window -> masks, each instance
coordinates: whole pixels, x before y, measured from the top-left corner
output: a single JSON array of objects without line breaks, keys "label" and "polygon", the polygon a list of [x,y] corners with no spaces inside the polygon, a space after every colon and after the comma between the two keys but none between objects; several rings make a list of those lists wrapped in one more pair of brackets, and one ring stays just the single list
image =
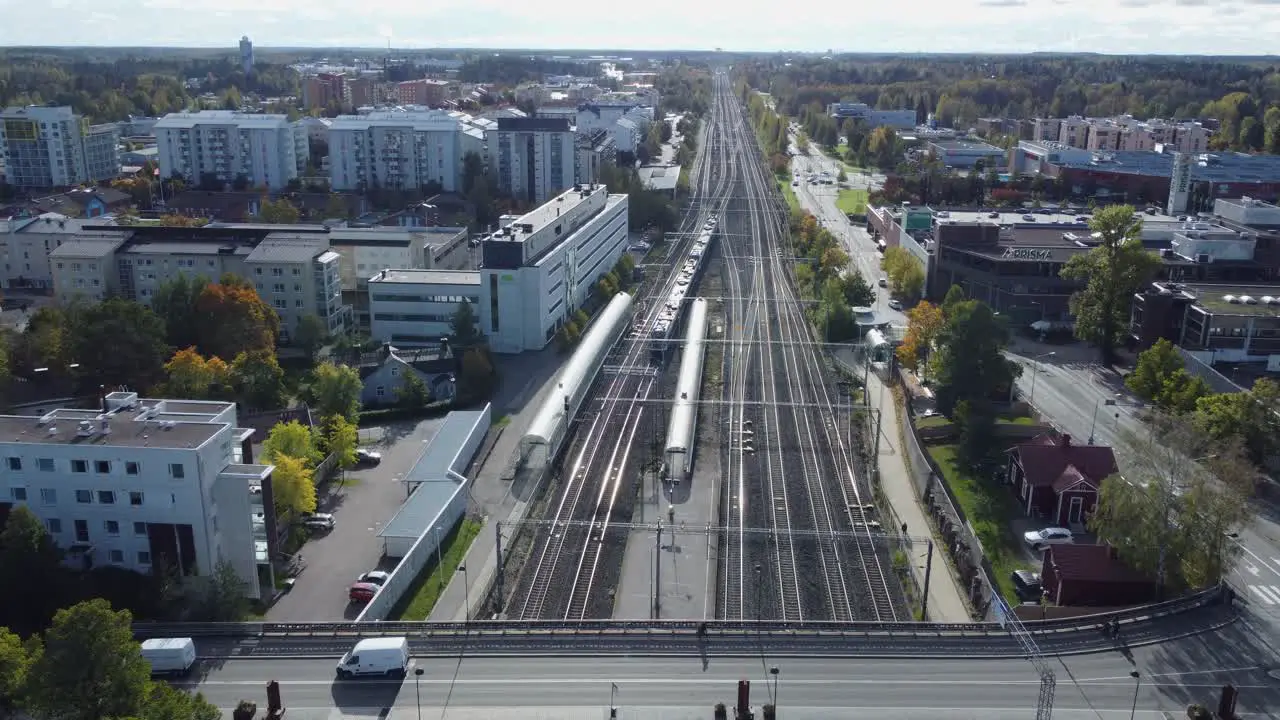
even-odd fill
[{"label": "window", "polygon": [[8,457],[8,466],[9,470],[14,471],[18,471],[22,469],[22,465],[21,458],[17,457]]},{"label": "window", "polygon": [[43,488],[40,490],[41,500],[43,504],[56,504],[57,500],[56,489],[50,488]]},{"label": "window", "polygon": [[51,458],[41,458],[37,460],[37,468],[43,472],[53,472],[55,468],[54,460]]},{"label": "window", "polygon": [[144,494],[140,491],[130,491],[129,494],[130,506],[139,506],[143,505],[144,499]]},{"label": "window", "polygon": [[183,479],[185,476],[185,469],[182,464],[172,463],[169,467],[171,478],[176,479]]},{"label": "window", "polygon": [[279,277],[283,276],[283,269],[279,268],[272,268],[271,270],[272,276]]},{"label": "window", "polygon": [[88,490],[76,490],[76,502],[82,504],[88,504],[92,502],[92,492]]},{"label": "window", "polygon": [[97,501],[101,504],[114,504],[115,500],[115,496],[114,491],[105,491],[101,490],[97,492]]},{"label": "window", "polygon": [[151,565],[151,556],[149,552],[145,551],[138,551],[137,556],[138,564],[143,565]]},{"label": "window", "polygon": [[385,392],[384,386],[377,386],[375,393],[378,398],[382,398],[384,396]]},{"label": "window", "polygon": [[139,521],[135,521],[133,524],[133,531],[135,535],[140,536],[147,536],[147,523]]},{"label": "window", "polygon": [[71,463],[73,473],[86,473],[88,469],[88,463],[84,460],[72,460]]},{"label": "window", "polygon": [[110,535],[119,535],[120,530],[118,521],[112,520],[108,520],[104,522],[104,530]]},{"label": "window", "polygon": [[295,277],[300,275],[300,269],[295,267],[296,268],[292,268],[292,273]]},{"label": "window", "polygon": [[304,301],[301,299],[296,299],[295,302],[295,307],[298,308],[303,308],[304,306]]},{"label": "window", "polygon": [[27,489],[24,487],[11,487],[10,492],[12,500],[20,502],[26,501],[27,497]]},{"label": "window", "polygon": [[90,539],[88,529],[87,521],[78,519],[74,521],[75,535],[76,542],[85,543],[89,542]]},{"label": "window", "polygon": [[109,461],[99,460],[95,462],[95,472],[99,474],[109,474],[111,470],[110,463]]},{"label": "window", "polygon": [[51,518],[46,521],[46,525],[50,534],[60,534],[62,531],[62,527],[61,520],[56,518]]},{"label": "window", "polygon": [[139,475],[139,466],[138,462],[128,461],[125,466],[127,475]]},{"label": "window", "polygon": [[109,559],[112,564],[122,564],[124,561],[124,555],[123,551],[114,549],[109,551]]},{"label": "window", "polygon": [[294,283],[293,286],[293,291],[296,292],[302,292],[302,285],[299,283]]},{"label": "window", "polygon": [[390,369],[391,376],[394,377],[398,377],[399,373],[399,368],[394,366]]},{"label": "window", "polygon": [[255,274],[258,275],[262,275],[262,270],[259,266],[259,268],[255,268]]}]

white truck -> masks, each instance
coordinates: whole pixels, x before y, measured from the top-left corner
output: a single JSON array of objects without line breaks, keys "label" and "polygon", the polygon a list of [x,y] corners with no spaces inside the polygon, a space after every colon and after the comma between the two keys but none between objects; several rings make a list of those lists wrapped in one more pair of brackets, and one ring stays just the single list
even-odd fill
[{"label": "white truck", "polygon": [[142,657],[150,663],[152,675],[185,675],[196,662],[196,649],[192,638],[157,638],[143,641],[141,645]]},{"label": "white truck", "polygon": [[336,666],[337,676],[342,679],[363,675],[382,675],[388,677],[404,677],[408,672],[410,665],[409,643],[406,637],[385,637],[360,640],[350,651],[345,654]]}]

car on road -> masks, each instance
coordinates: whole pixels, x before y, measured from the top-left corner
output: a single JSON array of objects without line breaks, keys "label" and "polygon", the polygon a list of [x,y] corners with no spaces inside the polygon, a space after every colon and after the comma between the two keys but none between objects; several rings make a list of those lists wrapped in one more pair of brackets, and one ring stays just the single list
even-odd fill
[{"label": "car on road", "polygon": [[1051,545],[1073,543],[1073,534],[1070,529],[1058,527],[1050,527],[1039,530],[1025,532],[1023,541],[1031,548],[1038,551],[1042,551]]},{"label": "car on road", "polygon": [[318,531],[326,531],[331,530],[335,527],[336,523],[334,516],[328,513],[310,513],[302,515],[301,524],[309,530]]},{"label": "car on road", "polygon": [[375,466],[381,463],[382,457],[380,453],[362,448],[358,448],[355,452],[356,465]]},{"label": "car on road", "polygon": [[370,602],[377,593],[379,589],[379,585],[369,582],[356,582],[349,587],[348,594],[349,602],[359,604],[364,604]]},{"label": "car on road", "polygon": [[897,299],[890,299],[887,304],[889,308],[898,311],[902,310],[902,303]]},{"label": "car on road", "polygon": [[881,288],[887,288],[888,286],[887,276],[882,275],[879,279],[878,283]]},{"label": "car on road", "polygon": [[358,583],[368,583],[380,586],[384,584],[390,578],[390,573],[379,570],[364,572],[357,580]]},{"label": "car on road", "polygon": [[1017,570],[1010,574],[1016,596],[1024,602],[1039,602],[1043,596],[1043,591],[1040,574],[1028,570]]}]

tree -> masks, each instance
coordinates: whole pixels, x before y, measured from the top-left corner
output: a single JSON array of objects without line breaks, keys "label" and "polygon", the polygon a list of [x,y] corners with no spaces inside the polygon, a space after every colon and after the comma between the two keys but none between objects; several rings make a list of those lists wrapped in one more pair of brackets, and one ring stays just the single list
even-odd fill
[{"label": "tree", "polygon": [[363,386],[358,374],[354,369],[325,362],[317,366],[312,372],[309,388],[309,402],[321,416],[338,414],[351,422],[357,422],[360,408],[360,399]]},{"label": "tree", "polygon": [[294,224],[299,222],[300,212],[288,199],[283,197],[274,201],[264,198],[260,202],[259,209],[255,219],[260,222],[270,224]]},{"label": "tree", "polygon": [[51,605],[60,594],[64,572],[61,562],[62,556],[42,521],[24,505],[16,505],[10,512],[4,528],[0,533],[0,587],[22,587],[33,583],[47,590],[43,594],[27,596],[24,601],[0,604],[0,624],[21,633],[28,634],[44,628],[57,604]]},{"label": "tree", "polygon": [[1184,368],[1185,364],[1176,347],[1166,339],[1161,338],[1149,348],[1139,353],[1134,369],[1125,379],[1126,386],[1142,399],[1154,400],[1161,394],[1170,376]]},{"label": "tree", "polygon": [[174,354],[164,366],[166,377],[164,388],[165,395],[173,398],[199,400],[225,397],[229,393],[232,383],[232,372],[230,367],[218,357],[204,358],[197,353],[194,347],[189,347]]},{"label": "tree", "polygon": [[171,354],[167,343],[164,322],[148,308],[137,303],[117,298],[110,298],[100,303],[89,306],[76,313],[73,320],[74,356],[80,359],[81,369],[99,384],[112,386],[125,385],[142,388],[149,388],[162,377],[164,364]]},{"label": "tree", "polygon": [[230,564],[224,560],[219,560],[215,565],[213,573],[208,577],[199,579],[199,586],[194,594],[188,598],[191,614],[189,620],[196,622],[238,622],[243,620],[249,609],[248,601],[245,597],[245,583]]},{"label": "tree", "polygon": [[58,611],[44,637],[44,650],[32,666],[29,676],[30,705],[42,715],[69,720],[102,720],[134,716],[144,704],[150,683],[150,666],[142,657],[139,644],[133,638],[131,614],[127,611],[113,611],[109,603],[101,599],[93,599]]},{"label": "tree", "polygon": [[875,301],[875,291],[863,276],[857,269],[852,269],[841,275],[840,281],[842,285],[845,301],[849,306],[858,307],[868,307],[873,305]]},{"label": "tree", "polygon": [[209,282],[205,277],[180,273],[177,277],[163,283],[156,289],[151,306],[153,310],[165,323],[167,341],[174,347],[184,348],[199,345],[199,326],[197,318],[197,304],[201,294]]},{"label": "tree", "polygon": [[493,367],[487,356],[487,352],[483,352],[480,348],[471,348],[462,356],[459,384],[459,395],[472,399],[487,397],[492,392],[494,381],[494,372]]},{"label": "tree", "polygon": [[274,350],[279,331],[279,319],[277,313],[262,301],[253,286],[246,281],[233,275],[226,275],[217,283],[209,284],[203,288],[196,305],[201,349],[205,354],[226,358],[234,358],[242,352],[257,350]]},{"label": "tree", "polygon": [[315,438],[312,429],[294,420],[286,423],[279,423],[271,428],[262,448],[262,457],[267,460],[273,462],[280,456],[287,456],[303,460],[309,467],[318,464],[322,458],[315,444]]},{"label": "tree", "polygon": [[349,422],[340,415],[330,415],[321,419],[322,437],[325,452],[335,456],[338,464],[344,469],[349,468],[355,465],[359,439],[357,426]]},{"label": "tree", "polygon": [[431,402],[430,392],[425,382],[412,369],[405,372],[403,383],[397,390],[397,403],[407,409],[420,408]]},{"label": "tree", "polygon": [[305,352],[309,362],[314,363],[316,354],[328,339],[328,329],[324,321],[318,316],[310,313],[299,317],[292,339],[294,344]]},{"label": "tree", "polygon": [[948,417],[958,402],[968,399],[971,403],[971,412],[980,410],[999,391],[1007,387],[1015,379],[1020,368],[1002,355],[1009,338],[1007,328],[985,303],[971,300],[958,304],[937,337],[935,395],[939,412]]},{"label": "tree", "polygon": [[349,209],[341,195],[332,192],[327,198],[325,207],[323,213],[323,219],[347,219],[349,216]]},{"label": "tree", "polygon": [[945,318],[949,318],[960,304],[968,299],[962,287],[958,285],[952,285],[948,290],[941,306],[942,311]]},{"label": "tree", "polygon": [[1078,338],[1095,344],[1099,347],[1103,362],[1109,364],[1114,361],[1114,348],[1121,340],[1127,323],[1131,296],[1153,277],[1160,265],[1159,256],[1143,247],[1140,236],[1141,220],[1135,217],[1133,206],[1122,205],[1103,208],[1097,211],[1090,222],[1091,229],[1101,244],[1087,253],[1071,257],[1061,271],[1062,277],[1083,282],[1086,286],[1071,297],[1070,308],[1076,318],[1075,333]]},{"label": "tree", "polygon": [[1252,462],[1261,466],[1268,457],[1274,453],[1280,440],[1280,420],[1276,413],[1280,405],[1280,385],[1268,378],[1259,378],[1249,392],[1207,394],[1198,398],[1194,408],[1194,426],[1216,443],[1240,442]]},{"label": "tree", "polygon": [[[897,350],[898,359],[907,368],[915,372],[918,367],[926,371],[922,374],[927,377],[928,356],[938,335],[944,327],[945,319],[941,308],[926,301],[922,301],[907,312],[908,328],[902,344]],[[923,360],[923,365],[919,364]]]},{"label": "tree", "polygon": [[450,342],[452,346],[460,348],[467,348],[477,343],[480,339],[480,334],[478,328],[478,319],[470,301],[462,301],[458,306],[451,319],[451,334]]},{"label": "tree", "polygon": [[17,709],[24,696],[29,670],[34,659],[23,642],[22,638],[5,627],[0,627],[0,715],[7,716]]},{"label": "tree", "polygon": [[1196,410],[1200,399],[1211,394],[1211,390],[1206,382],[1198,376],[1190,374],[1186,369],[1179,368],[1167,378],[1160,392],[1155,399],[1156,405],[1165,411],[1177,415],[1187,414]]},{"label": "tree", "polygon": [[207,701],[201,693],[191,695],[165,682],[150,682],[147,694],[144,704],[137,716],[137,720],[220,720],[223,714],[218,708]]},{"label": "tree", "polygon": [[313,472],[302,459],[285,455],[276,455],[271,461],[275,468],[272,474],[272,492],[276,509],[279,514],[294,517],[315,511],[317,502],[316,491],[313,479]]},{"label": "tree", "polygon": [[273,351],[261,349],[238,353],[231,366],[231,376],[238,399],[249,408],[260,410],[268,410],[283,407],[287,401],[283,372]]},{"label": "tree", "polygon": [[912,300],[920,297],[924,288],[925,278],[924,269],[919,261],[909,251],[901,247],[892,247],[885,250],[882,263],[889,282],[894,292],[905,299]]}]

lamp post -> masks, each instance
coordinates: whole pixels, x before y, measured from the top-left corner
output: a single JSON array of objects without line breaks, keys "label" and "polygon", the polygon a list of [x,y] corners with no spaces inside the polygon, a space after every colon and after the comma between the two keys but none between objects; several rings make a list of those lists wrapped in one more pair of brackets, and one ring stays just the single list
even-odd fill
[{"label": "lamp post", "polygon": [[[1088,441],[1088,445],[1093,445],[1095,441],[1095,433],[1098,409],[1103,406],[1114,406],[1118,403],[1116,399],[1099,397],[1095,402],[1095,407],[1093,412]],[[1119,393],[1116,398],[1120,398]]]},{"label": "lamp post", "polygon": [[1036,382],[1039,372],[1038,361],[1046,357],[1050,357],[1056,355],[1056,350],[1033,357],[1032,362],[1033,377],[1029,402],[1034,406],[1034,398]]},{"label": "lamp post", "polygon": [[1130,720],[1134,720],[1140,685],[1140,674],[1138,670],[1133,670],[1128,674],[1135,679],[1135,687],[1132,706]]},{"label": "lamp post", "polygon": [[465,615],[464,622],[469,623],[470,618],[469,601],[469,578],[467,568],[465,564],[460,564],[457,569],[464,574],[464,609]]},{"label": "lamp post", "polygon": [[774,716],[776,717],[778,705],[778,684],[780,669],[776,664],[770,667],[769,671],[773,679],[774,688],[773,689],[773,694]]},{"label": "lamp post", "polygon": [[422,715],[421,711],[420,690],[420,679],[424,672],[424,668],[414,668],[415,682],[415,693],[416,699],[418,720],[421,720]]},{"label": "lamp post", "polygon": [[756,580],[757,620],[758,624],[757,629],[759,633],[759,624],[762,619],[762,604],[761,600],[762,584],[762,565],[756,562],[754,569]]}]

